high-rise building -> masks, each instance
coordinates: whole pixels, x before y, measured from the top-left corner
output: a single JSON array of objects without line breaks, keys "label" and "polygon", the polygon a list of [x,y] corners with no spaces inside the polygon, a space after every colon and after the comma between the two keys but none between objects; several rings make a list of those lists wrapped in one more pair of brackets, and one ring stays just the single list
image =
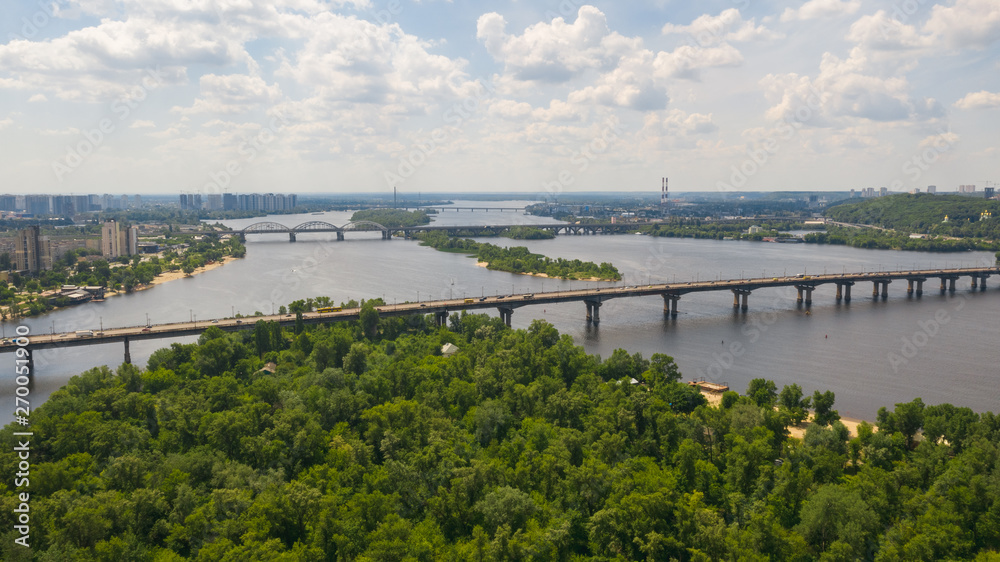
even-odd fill
[{"label": "high-rise building", "polygon": [[661,206],[666,206],[668,201],[668,178],[663,176],[661,186],[661,198],[660,202]]},{"label": "high-rise building", "polygon": [[115,258],[121,256],[120,241],[120,235],[119,226],[117,222],[113,220],[107,220],[102,227],[101,249],[103,257],[110,258]]},{"label": "high-rise building", "polygon": [[222,197],[223,210],[234,210],[238,208],[237,196],[235,194],[225,193]]},{"label": "high-rise building", "polygon": [[138,226],[122,226],[113,220],[106,220],[102,228],[101,249],[104,257],[113,259],[122,256],[129,256],[138,254]]},{"label": "high-rise building", "polygon": [[24,198],[24,202],[22,208],[25,212],[35,215],[42,215],[50,213],[50,197],[47,195],[26,195]]},{"label": "high-rise building", "polygon": [[51,197],[51,214],[62,216],[72,215],[75,211],[72,197],[70,196],[57,195]]},{"label": "high-rise building", "polygon": [[120,208],[124,210],[129,208],[129,200],[127,195],[122,195],[120,199]]},{"label": "high-rise building", "polygon": [[985,187],[983,191],[984,191],[984,196],[986,199],[990,199],[994,197],[995,195],[995,188],[993,187]]},{"label": "high-rise building", "polygon": [[221,194],[208,194],[207,197],[207,204],[206,206],[207,210],[223,210],[223,200]]},{"label": "high-rise building", "polygon": [[137,194],[136,194],[133,199],[134,203],[134,208],[141,208],[142,206],[142,202],[141,195]]},{"label": "high-rise building", "polygon": [[17,198],[13,195],[0,195],[0,211],[15,211]]},{"label": "high-rise building", "polygon": [[879,195],[880,197],[887,196],[888,194],[888,188],[886,187],[880,187],[879,190]]},{"label": "high-rise building", "polygon": [[974,193],[976,188],[975,184],[970,184],[968,185],[958,185],[958,193]]},{"label": "high-rise building", "polygon": [[49,249],[48,240],[40,237],[40,226],[34,225],[19,231],[17,239],[17,246],[15,252],[15,261],[17,270],[37,273],[43,269],[51,266],[51,259],[45,259]]},{"label": "high-rise building", "polygon": [[130,226],[121,229],[119,236],[120,236],[119,247],[122,255],[132,256],[139,254],[138,245],[138,226]]},{"label": "high-rise building", "polygon": [[72,196],[72,200],[73,210],[74,213],[84,213],[90,211],[90,197],[86,195],[80,195],[78,196]]},{"label": "high-rise building", "polygon": [[936,192],[936,185],[928,185],[927,188],[926,192],[929,194],[935,194]]},{"label": "high-rise building", "polygon": [[855,198],[856,194],[855,189],[851,189],[849,194],[849,198]]}]

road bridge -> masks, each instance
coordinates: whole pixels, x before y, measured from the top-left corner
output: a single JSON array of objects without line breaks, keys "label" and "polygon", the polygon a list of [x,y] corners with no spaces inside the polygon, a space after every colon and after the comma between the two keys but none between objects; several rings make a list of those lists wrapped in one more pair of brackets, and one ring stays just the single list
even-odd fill
[{"label": "road bridge", "polygon": [[344,240],[347,232],[380,232],[383,240],[390,240],[394,235],[409,239],[422,232],[444,232],[451,236],[498,236],[508,233],[513,229],[527,227],[550,232],[554,234],[581,235],[616,234],[624,233],[644,225],[632,223],[576,223],[488,225],[430,225],[406,227],[388,227],[372,221],[358,221],[339,226],[323,221],[311,221],[291,227],[272,221],[265,221],[250,225],[240,230],[216,231],[215,234],[228,234],[235,235],[245,242],[248,235],[267,234],[287,234],[291,243],[297,241],[298,235],[306,233],[336,233],[338,240]]},{"label": "road bridge", "polygon": [[[795,287],[798,292],[798,304],[809,307],[812,303],[812,291],[822,285],[833,284],[837,286],[836,300],[850,302],[851,288],[857,283],[873,283],[873,298],[887,298],[889,284],[896,281],[907,283],[907,295],[919,297],[923,292],[923,283],[932,279],[939,279],[941,293],[956,291],[956,281],[969,277],[971,290],[985,291],[989,277],[1000,274],[1000,267],[987,267],[813,275],[802,274],[790,276],[611,287],[440,300],[377,306],[380,317],[392,317],[419,314],[433,314],[438,325],[445,325],[451,313],[466,310],[496,309],[509,327],[514,310],[522,307],[581,301],[585,306],[587,323],[600,324],[600,307],[604,302],[616,298],[661,296],[664,315],[676,316],[682,296],[690,293],[728,291],[734,295],[733,307],[744,312],[749,308],[749,298],[754,290],[771,287]],[[297,318],[292,314],[229,318],[59,333],[30,335],[26,347],[30,350],[121,342],[125,344],[125,361],[130,362],[129,342],[140,340],[198,335],[213,326],[225,331],[250,330],[257,321],[274,321],[286,327],[293,327]],[[304,324],[314,324],[358,320],[360,308],[349,308],[326,313],[310,312],[302,314]],[[0,353],[13,351],[24,345],[15,338],[0,342]]]}]

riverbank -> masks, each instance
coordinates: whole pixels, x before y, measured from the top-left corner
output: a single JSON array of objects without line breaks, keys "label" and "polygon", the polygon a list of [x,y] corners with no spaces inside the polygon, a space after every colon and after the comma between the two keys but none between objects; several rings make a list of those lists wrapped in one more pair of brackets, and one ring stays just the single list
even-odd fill
[{"label": "riverbank", "polygon": [[[240,258],[225,255],[222,259],[195,269],[190,275],[184,273],[182,270],[166,271],[153,278],[151,283],[136,288],[132,291],[146,290],[158,285],[171,281],[204,273],[215,269]],[[120,294],[118,293],[108,293],[111,294]]]},{"label": "riverbank", "polygon": [[[166,271],[157,276],[148,284],[142,285],[134,288],[132,292],[143,291],[164,283],[189,276],[179,269],[174,271]],[[222,259],[195,269],[190,276],[208,272],[240,258],[225,255]],[[118,291],[106,290],[103,297],[107,298],[127,293],[124,291]],[[45,314],[71,308],[76,305],[69,305],[64,307],[56,307],[51,310],[44,313]],[[9,320],[9,306],[0,307],[0,309]]]},{"label": "riverbank", "polygon": [[[617,280],[609,279],[604,279],[596,277],[591,277],[587,278],[581,278],[571,279],[573,280],[589,282],[598,282],[605,281],[612,282]],[[553,278],[544,273],[518,272],[517,274],[543,278]],[[476,265],[478,267],[489,268],[489,262],[477,262]],[[563,279],[562,277],[557,279]]]},{"label": "riverbank", "polygon": [[[848,428],[851,438],[858,436],[857,429],[859,424],[863,421],[868,423],[877,429],[874,421],[842,416],[839,420]],[[804,440],[806,430],[812,422],[813,416],[812,412],[810,412],[808,419],[800,424],[795,426],[788,427],[789,436]],[[711,407],[720,408],[723,393],[700,389],[701,394],[705,397]]]}]

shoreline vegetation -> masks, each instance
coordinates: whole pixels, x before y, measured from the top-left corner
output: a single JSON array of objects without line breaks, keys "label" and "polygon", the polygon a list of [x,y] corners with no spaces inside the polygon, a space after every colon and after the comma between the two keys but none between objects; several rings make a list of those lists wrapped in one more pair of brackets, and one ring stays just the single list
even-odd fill
[{"label": "shoreline vegetation", "polygon": [[613,281],[621,281],[621,275],[615,266],[605,262],[599,265],[592,262],[584,262],[580,260],[553,259],[539,254],[531,254],[526,247],[520,246],[506,248],[487,243],[482,243],[469,239],[451,238],[442,232],[427,232],[416,235],[422,245],[431,247],[435,250],[466,254],[477,259],[477,265],[484,264],[487,269],[512,273],[570,280]]},{"label": "shoreline vegetation", "polygon": [[[192,344],[175,343],[152,353],[145,368],[129,364],[91,369],[75,377],[31,411],[30,461],[10,447],[0,451],[0,465],[30,476],[30,537],[33,556],[64,560],[272,560],[672,560],[846,560],[995,559],[1000,548],[997,514],[1000,509],[1000,417],[946,404],[926,405],[919,399],[879,409],[876,424],[860,421],[852,433],[836,411],[832,391],[806,393],[795,383],[781,388],[765,378],[751,380],[744,395],[727,390],[715,406],[685,382],[673,357],[657,353],[647,358],[618,348],[606,357],[591,355],[544,320],[516,330],[485,314],[453,314],[447,327],[436,327],[430,315],[382,318],[369,300],[358,321],[288,327],[258,320],[249,331],[227,332],[211,326]],[[16,533],[19,513],[28,513],[26,495],[0,488],[0,520]],[[0,430],[7,442],[29,444],[12,422]],[[12,539],[0,547],[3,560],[22,559]]]},{"label": "shoreline vegetation", "polygon": [[178,235],[173,237],[172,247],[153,255],[137,255],[108,260],[95,255],[89,250],[70,251],[51,269],[43,271],[35,277],[16,275],[0,289],[0,316],[5,320],[20,317],[29,317],[77,305],[66,297],[51,293],[65,285],[105,287],[104,297],[144,290],[168,281],[208,271],[245,255],[246,248],[237,238],[221,239],[217,237],[205,237],[196,240],[193,236]]}]

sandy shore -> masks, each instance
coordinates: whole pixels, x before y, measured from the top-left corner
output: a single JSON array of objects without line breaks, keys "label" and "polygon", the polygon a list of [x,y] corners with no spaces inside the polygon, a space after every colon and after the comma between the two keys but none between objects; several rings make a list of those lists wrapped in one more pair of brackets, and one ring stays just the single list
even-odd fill
[{"label": "sandy shore", "polygon": [[[164,271],[153,279],[151,283],[137,287],[132,292],[149,289],[157,285],[178,279],[184,278],[188,276],[181,270],[179,269],[174,271]],[[213,270],[239,258],[230,256],[226,256],[219,261],[197,268],[192,272],[191,276]],[[115,292],[113,291],[106,291],[105,297],[113,296],[124,293],[124,291]]]},{"label": "sandy shore", "polygon": [[[805,421],[797,426],[790,426],[788,430],[791,437],[803,439],[807,428],[810,424],[813,416],[810,411],[809,418]],[[707,399],[710,406],[715,407],[720,407],[723,393],[719,392],[714,392],[701,389],[702,395]],[[848,429],[852,438],[857,436],[857,427],[864,420],[847,417],[841,417],[840,420]],[[867,422],[877,429],[874,422]]]},{"label": "sandy shore", "polygon": [[[573,279],[573,281],[596,282],[607,281],[611,281],[609,280],[593,277],[590,278]],[[523,273],[518,273],[518,274],[531,276],[545,278],[550,278],[547,274],[543,273],[529,273],[525,272]],[[477,262],[475,266],[486,268],[489,264],[486,262]]]}]

